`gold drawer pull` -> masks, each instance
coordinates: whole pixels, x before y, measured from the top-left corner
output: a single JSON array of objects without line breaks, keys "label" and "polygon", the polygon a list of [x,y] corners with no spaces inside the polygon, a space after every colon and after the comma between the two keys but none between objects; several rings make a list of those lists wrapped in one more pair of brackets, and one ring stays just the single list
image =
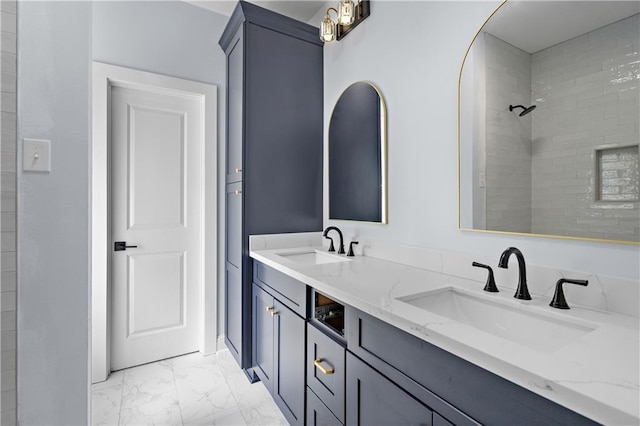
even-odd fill
[{"label": "gold drawer pull", "polygon": [[235,195],[239,195],[243,193],[242,192],[241,190],[236,190],[234,191]]},{"label": "gold drawer pull", "polygon": [[275,308],[272,306],[267,306],[266,309],[267,312],[269,312],[273,310]]},{"label": "gold drawer pull", "polygon": [[274,317],[279,314],[279,312],[274,310],[271,310],[270,312],[272,317]]},{"label": "gold drawer pull", "polygon": [[321,359],[316,359],[314,362],[314,366],[318,369],[324,374],[327,375],[334,374],[334,369],[332,368],[325,368],[322,364],[321,365],[322,361]]},{"label": "gold drawer pull", "polygon": [[242,169],[238,168],[235,168],[235,172],[238,173],[242,172]]}]

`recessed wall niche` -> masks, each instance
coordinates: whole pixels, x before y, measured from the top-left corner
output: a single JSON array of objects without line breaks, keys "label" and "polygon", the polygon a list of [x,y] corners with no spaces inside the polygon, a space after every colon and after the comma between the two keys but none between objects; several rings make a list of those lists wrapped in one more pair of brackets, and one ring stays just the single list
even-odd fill
[{"label": "recessed wall niche", "polygon": [[597,200],[609,202],[635,202],[640,200],[640,175],[639,146],[632,146],[602,149],[596,150]]}]

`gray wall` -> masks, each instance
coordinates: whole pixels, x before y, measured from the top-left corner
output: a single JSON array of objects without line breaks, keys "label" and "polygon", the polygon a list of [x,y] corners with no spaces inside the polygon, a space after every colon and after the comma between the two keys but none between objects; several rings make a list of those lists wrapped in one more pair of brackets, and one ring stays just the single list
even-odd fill
[{"label": "gray wall", "polygon": [[[180,1],[122,1],[103,1],[93,3],[93,59],[97,61],[216,85],[224,88],[225,80],[225,56],[218,44],[218,40],[226,24],[228,17]],[[224,105],[224,92],[218,92],[220,105]]]},{"label": "gray wall", "polygon": [[136,3],[132,2],[25,2],[19,6],[19,67],[18,71],[19,113],[18,137],[50,139],[52,146],[52,170],[51,174],[19,173],[19,209],[20,213],[18,250],[19,290],[18,320],[19,336],[18,357],[19,407],[18,418],[22,425],[79,425],[88,423],[89,367],[89,296],[90,106],[91,60],[215,84],[219,87],[219,124],[224,123],[224,56],[216,43],[228,18],[181,2]]},{"label": "gray wall", "polygon": [[[380,88],[387,102],[388,112],[389,186],[389,225],[377,225],[325,220],[325,225],[338,225],[348,236],[357,235],[363,239],[372,239],[477,255],[495,256],[496,264],[503,249],[511,245],[520,247],[529,263],[635,279],[640,276],[640,247],[636,246],[534,237],[462,232],[457,229],[457,94],[459,73],[463,57],[473,37],[489,15],[501,3],[497,1],[436,1],[406,2],[374,0],[371,5],[371,15],[344,39],[324,46],[325,99],[325,139],[332,109],[341,92],[356,80],[370,80]],[[327,213],[327,195],[325,191],[325,218]],[[323,16],[317,16],[316,24]]]},{"label": "gray wall", "polygon": [[18,310],[18,420],[23,425],[78,425],[87,423],[89,370],[88,359],[89,337],[89,184],[91,13],[91,2],[31,2],[21,1],[18,10],[18,141],[25,137],[51,140],[51,174],[18,171]]},{"label": "gray wall", "polygon": [[16,150],[16,76],[17,72],[16,55],[16,2],[4,0],[0,2],[1,18],[0,22],[1,38],[0,66],[1,82],[0,100],[1,114],[0,127],[1,135],[0,158],[1,215],[0,219],[1,235],[0,285],[1,289],[1,316],[0,320],[1,330],[1,366],[0,387],[2,392],[0,402],[1,412],[0,425],[11,425],[16,423],[16,301]]}]

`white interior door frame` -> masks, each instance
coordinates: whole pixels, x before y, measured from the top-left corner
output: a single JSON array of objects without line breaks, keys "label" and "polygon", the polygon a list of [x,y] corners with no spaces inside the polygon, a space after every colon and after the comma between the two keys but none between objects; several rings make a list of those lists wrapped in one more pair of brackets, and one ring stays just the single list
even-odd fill
[{"label": "white interior door frame", "polygon": [[201,228],[203,232],[201,243],[202,269],[202,282],[200,307],[201,327],[198,349],[204,354],[214,353],[217,349],[216,343],[217,323],[217,133],[217,86],[95,62],[93,62],[92,92],[91,191],[91,283],[90,300],[91,342],[90,355],[92,383],[106,380],[110,372],[110,322],[111,302],[110,275],[111,242],[109,216],[110,172],[110,94],[113,87],[141,88],[158,93],[178,93],[201,100],[205,114],[203,155],[199,164],[202,186],[201,201],[203,208],[201,216]]}]

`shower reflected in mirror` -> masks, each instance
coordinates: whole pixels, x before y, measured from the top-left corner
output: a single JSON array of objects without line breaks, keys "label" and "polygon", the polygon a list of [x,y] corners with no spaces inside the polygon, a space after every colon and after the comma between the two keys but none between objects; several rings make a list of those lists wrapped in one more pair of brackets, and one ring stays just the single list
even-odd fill
[{"label": "shower reflected in mirror", "polygon": [[512,111],[517,108],[521,108],[524,110],[518,114],[520,115],[518,116],[522,117],[528,114],[533,111],[536,107],[536,105],[533,105],[529,107],[528,108],[522,105],[515,105],[517,106],[510,105],[509,107],[509,111]]},{"label": "shower reflected in mirror", "polygon": [[542,1],[506,0],[491,16],[473,40],[465,57],[459,81],[459,229],[585,239],[640,244],[640,102],[640,2],[608,0]]}]

